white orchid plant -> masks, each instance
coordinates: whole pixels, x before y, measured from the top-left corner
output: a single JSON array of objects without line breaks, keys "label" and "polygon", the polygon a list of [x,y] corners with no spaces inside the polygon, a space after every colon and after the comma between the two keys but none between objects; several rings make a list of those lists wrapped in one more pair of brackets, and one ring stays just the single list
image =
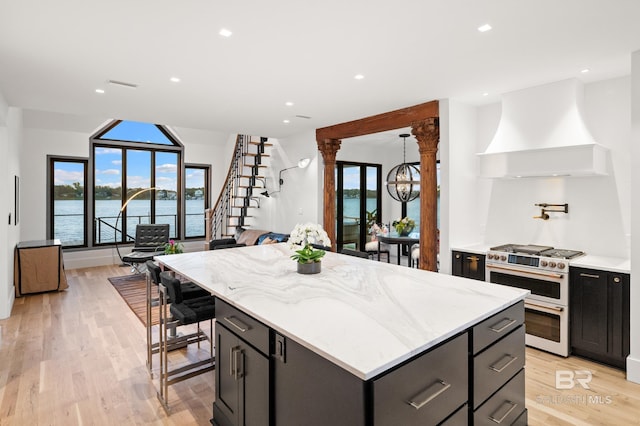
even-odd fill
[{"label": "white orchid plant", "polygon": [[299,263],[304,263],[319,262],[326,252],[320,249],[315,249],[311,246],[314,244],[330,247],[331,242],[325,230],[319,224],[308,223],[304,224],[297,224],[291,232],[288,241],[290,247],[295,250],[295,254],[290,257]]}]

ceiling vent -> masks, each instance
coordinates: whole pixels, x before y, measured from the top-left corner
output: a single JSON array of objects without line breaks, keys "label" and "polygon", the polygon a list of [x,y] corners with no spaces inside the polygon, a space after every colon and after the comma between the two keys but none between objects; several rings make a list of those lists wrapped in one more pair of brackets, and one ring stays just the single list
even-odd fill
[{"label": "ceiling vent", "polygon": [[108,84],[129,88],[135,89],[139,86],[137,84],[129,83],[121,81],[113,80],[108,80]]}]

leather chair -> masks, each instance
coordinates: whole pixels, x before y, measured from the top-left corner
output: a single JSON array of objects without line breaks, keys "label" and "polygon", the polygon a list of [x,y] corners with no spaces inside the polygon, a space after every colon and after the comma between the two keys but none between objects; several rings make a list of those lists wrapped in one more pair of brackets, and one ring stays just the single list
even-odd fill
[{"label": "leather chair", "polygon": [[[161,331],[160,336],[160,389],[157,395],[165,409],[169,410],[168,401],[168,386],[214,369],[215,365],[215,358],[213,348],[213,321],[215,317],[214,297],[210,295],[189,299],[185,299],[182,292],[180,281],[169,272],[161,272],[159,289],[161,307],[160,316]],[[196,343],[200,349],[200,341],[209,340],[210,348],[207,358],[185,364],[181,363],[180,367],[169,369],[168,354],[170,347],[167,333],[169,329],[196,323],[196,331],[180,337],[187,345]],[[210,327],[209,336],[199,328],[202,321],[209,321]],[[170,309],[168,303],[169,299],[171,302]]]},{"label": "leather chair", "polygon": [[136,235],[133,248],[131,253],[122,257],[122,262],[131,266],[131,272],[141,273],[145,271],[140,268],[140,264],[145,264],[147,260],[153,260],[154,256],[160,255],[164,254],[164,245],[169,242],[169,224],[138,224],[136,227]]},{"label": "leather chair", "polygon": [[[160,346],[159,342],[153,342],[152,333],[152,308],[160,306],[159,290],[161,268],[151,260],[147,260],[145,263],[147,271],[147,294],[146,315],[147,319],[146,323],[147,333],[147,367],[150,375],[153,377],[153,355],[159,352]],[[192,299],[211,295],[208,291],[191,282],[180,282],[181,290],[184,299]],[[185,346],[183,341],[176,334],[175,328],[169,329],[169,350],[181,348]],[[166,301],[171,304],[171,299]]]}]

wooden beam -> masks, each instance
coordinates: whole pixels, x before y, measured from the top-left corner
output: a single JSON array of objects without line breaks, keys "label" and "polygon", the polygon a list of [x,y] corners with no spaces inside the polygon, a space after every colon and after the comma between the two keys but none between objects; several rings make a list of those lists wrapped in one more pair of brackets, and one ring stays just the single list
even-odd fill
[{"label": "wooden beam", "polygon": [[438,101],[436,100],[421,104],[348,122],[342,123],[327,127],[316,129],[316,140],[321,141],[329,139],[337,139],[337,140],[407,127],[426,118],[430,118],[439,117],[439,108]]}]

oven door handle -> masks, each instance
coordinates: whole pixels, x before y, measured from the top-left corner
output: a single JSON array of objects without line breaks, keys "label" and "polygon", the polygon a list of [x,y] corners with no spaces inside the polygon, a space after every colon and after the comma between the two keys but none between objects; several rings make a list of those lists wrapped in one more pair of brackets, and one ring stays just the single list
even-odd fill
[{"label": "oven door handle", "polygon": [[503,266],[491,265],[486,265],[486,268],[500,269],[503,270],[520,273],[524,273],[528,274],[537,275],[545,277],[559,279],[563,278],[563,274],[544,273],[540,272],[532,271],[525,271],[521,269],[511,268]]},{"label": "oven door handle", "polygon": [[561,306],[545,306],[538,304],[532,303],[528,301],[526,301],[524,305],[526,309],[527,308],[533,309],[545,312],[555,314],[553,313],[563,312],[565,308]]}]

